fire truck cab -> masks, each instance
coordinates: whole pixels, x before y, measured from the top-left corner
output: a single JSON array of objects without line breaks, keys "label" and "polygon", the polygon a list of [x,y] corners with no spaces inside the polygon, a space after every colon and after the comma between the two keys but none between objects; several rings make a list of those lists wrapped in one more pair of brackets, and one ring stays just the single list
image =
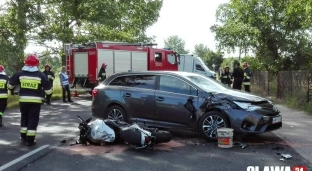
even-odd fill
[{"label": "fire truck cab", "polygon": [[119,42],[97,42],[93,43],[86,43],[79,45],[65,44],[66,60],[66,65],[69,77],[69,83],[76,88],[71,90],[83,90],[91,92],[94,87],[98,85],[98,76],[102,63],[107,64],[106,73],[107,77],[115,73],[121,72],[138,71],[154,71],[158,70],[171,71],[178,71],[179,54],[169,49],[164,49],[152,48],[158,44],[134,44]]}]

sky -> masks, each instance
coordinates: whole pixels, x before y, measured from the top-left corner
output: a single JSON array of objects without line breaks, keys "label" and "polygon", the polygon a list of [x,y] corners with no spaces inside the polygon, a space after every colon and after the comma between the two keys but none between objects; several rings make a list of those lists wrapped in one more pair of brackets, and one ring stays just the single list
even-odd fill
[{"label": "sky", "polygon": [[[211,34],[210,27],[216,23],[216,19],[215,15],[217,9],[220,4],[229,2],[229,0],[220,0],[216,1],[206,0],[164,0],[162,8],[160,12],[160,16],[155,24],[148,28],[146,32],[148,36],[156,36],[156,42],[152,43],[157,43],[159,48],[164,48],[164,40],[170,36],[177,35],[185,41],[187,50],[194,51],[194,46],[201,43],[205,45],[212,50],[216,50],[216,43],[213,32]],[[27,53],[38,52],[38,47],[33,45],[34,44],[29,44],[25,51]],[[0,0],[0,5],[6,1],[4,0]],[[234,55],[232,54],[225,54],[225,56]]]}]

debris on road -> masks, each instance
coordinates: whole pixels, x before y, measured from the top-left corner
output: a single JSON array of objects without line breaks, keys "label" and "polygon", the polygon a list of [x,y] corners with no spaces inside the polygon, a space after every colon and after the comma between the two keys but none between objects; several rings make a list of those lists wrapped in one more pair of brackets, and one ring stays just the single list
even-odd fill
[{"label": "debris on road", "polygon": [[286,159],[289,159],[293,157],[289,154],[281,154],[281,158],[282,157]]},{"label": "debris on road", "polygon": [[240,142],[236,142],[238,141],[234,142],[234,146],[239,146],[243,148],[241,149],[243,149],[248,146],[247,145],[247,144]]}]

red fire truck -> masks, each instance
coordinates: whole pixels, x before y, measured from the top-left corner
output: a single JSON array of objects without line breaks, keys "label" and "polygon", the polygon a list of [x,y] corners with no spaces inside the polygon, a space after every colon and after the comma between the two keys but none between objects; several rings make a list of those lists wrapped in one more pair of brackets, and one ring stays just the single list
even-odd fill
[{"label": "red fire truck", "polygon": [[91,92],[94,87],[98,85],[97,76],[103,62],[107,64],[106,73],[107,76],[120,72],[139,71],[146,71],[165,70],[178,71],[179,54],[169,49],[164,49],[152,48],[158,44],[134,44],[119,42],[97,42],[93,43],[86,43],[79,45],[65,44],[66,60],[66,64],[69,76],[69,80],[70,84],[75,85],[75,89],[71,90],[85,90]]}]

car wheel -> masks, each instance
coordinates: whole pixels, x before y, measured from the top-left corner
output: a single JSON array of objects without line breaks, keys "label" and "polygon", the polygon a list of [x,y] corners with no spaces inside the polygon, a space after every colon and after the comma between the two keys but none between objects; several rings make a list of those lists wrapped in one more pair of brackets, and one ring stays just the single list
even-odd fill
[{"label": "car wheel", "polygon": [[119,106],[118,105],[114,105],[114,106],[109,107],[105,115],[105,119],[110,119],[115,120],[126,121],[126,114],[124,110]]},{"label": "car wheel", "polygon": [[207,113],[202,116],[199,122],[199,132],[203,137],[204,138],[209,141],[217,141],[217,129],[220,128],[225,127],[229,127],[230,125],[227,115],[217,111],[212,111]]}]

